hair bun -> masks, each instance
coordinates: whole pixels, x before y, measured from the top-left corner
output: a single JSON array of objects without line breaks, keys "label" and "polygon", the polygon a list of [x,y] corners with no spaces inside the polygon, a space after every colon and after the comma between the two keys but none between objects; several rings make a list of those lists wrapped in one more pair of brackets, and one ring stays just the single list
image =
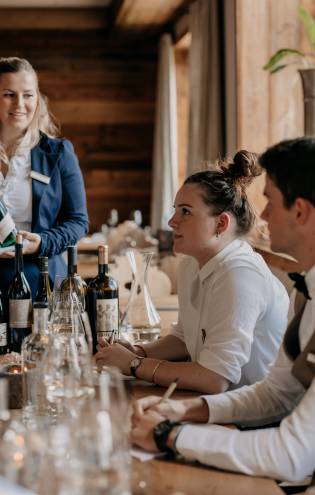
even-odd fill
[{"label": "hair bun", "polygon": [[228,170],[229,176],[237,182],[244,187],[250,184],[255,177],[260,175],[262,171],[260,166],[258,162],[258,156],[254,153],[250,152],[246,150],[241,150],[235,154],[233,161],[229,166]]}]

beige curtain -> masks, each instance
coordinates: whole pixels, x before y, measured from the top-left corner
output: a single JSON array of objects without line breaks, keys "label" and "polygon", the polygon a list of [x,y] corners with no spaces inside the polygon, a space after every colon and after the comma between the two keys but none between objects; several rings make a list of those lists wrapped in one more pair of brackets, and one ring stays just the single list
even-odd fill
[{"label": "beige curtain", "polygon": [[171,36],[166,34],[160,39],[157,96],[153,158],[153,183],[151,209],[151,226],[154,234],[159,229],[167,229],[167,223],[172,213],[172,207],[177,188],[178,167],[177,152],[177,119],[176,96],[176,81],[174,51]]},{"label": "beige curtain", "polygon": [[223,102],[224,92],[223,71],[224,63],[222,59],[223,47],[223,38],[221,17],[222,0],[198,0],[190,6],[190,28],[192,40],[190,52],[189,65],[190,102],[189,111],[189,129],[187,175],[200,168],[204,161],[213,161],[224,154],[224,111]]}]

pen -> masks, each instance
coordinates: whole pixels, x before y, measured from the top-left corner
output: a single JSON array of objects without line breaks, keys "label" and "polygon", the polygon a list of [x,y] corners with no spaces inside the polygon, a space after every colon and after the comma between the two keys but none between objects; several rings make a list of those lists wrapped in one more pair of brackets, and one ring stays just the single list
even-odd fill
[{"label": "pen", "polygon": [[170,398],[177,386],[179,382],[179,378],[176,378],[168,387],[161,399],[160,402],[161,403],[166,400]]},{"label": "pen", "polygon": [[109,343],[111,346],[114,342],[115,336],[115,329],[113,329],[111,334]]}]

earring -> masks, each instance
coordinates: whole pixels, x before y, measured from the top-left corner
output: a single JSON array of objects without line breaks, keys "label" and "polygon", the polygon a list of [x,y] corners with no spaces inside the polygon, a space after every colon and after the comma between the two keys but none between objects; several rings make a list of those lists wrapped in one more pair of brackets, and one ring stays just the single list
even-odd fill
[{"label": "earring", "polygon": [[217,228],[215,235],[218,240],[220,233]]}]

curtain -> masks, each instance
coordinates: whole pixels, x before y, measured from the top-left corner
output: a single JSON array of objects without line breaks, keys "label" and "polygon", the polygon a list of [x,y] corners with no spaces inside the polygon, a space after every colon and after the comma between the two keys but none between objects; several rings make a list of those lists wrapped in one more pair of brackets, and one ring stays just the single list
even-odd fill
[{"label": "curtain", "polygon": [[188,152],[187,175],[201,168],[204,161],[212,162],[225,153],[225,126],[224,91],[224,64],[223,55],[224,51],[223,14],[222,0],[198,0],[190,6],[190,28],[192,40],[189,59],[189,84],[190,88]]},{"label": "curtain", "polygon": [[177,156],[177,117],[176,94],[176,79],[174,51],[170,34],[166,34],[161,37],[159,48],[159,56],[157,97],[154,138],[153,161],[153,183],[151,209],[151,225],[153,233],[156,233],[158,229],[168,229],[167,223],[172,213],[172,207],[177,189],[178,163]]}]

